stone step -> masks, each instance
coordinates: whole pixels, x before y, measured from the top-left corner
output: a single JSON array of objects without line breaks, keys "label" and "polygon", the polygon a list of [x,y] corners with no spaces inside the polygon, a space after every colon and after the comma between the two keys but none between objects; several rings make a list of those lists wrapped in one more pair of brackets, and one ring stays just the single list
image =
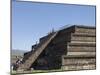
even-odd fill
[{"label": "stone step", "polygon": [[69,41],[68,46],[75,46],[86,47],[86,46],[91,47],[96,47],[96,43],[94,42],[70,42]]},{"label": "stone step", "polygon": [[95,55],[96,50],[95,47],[96,47],[96,43],[94,42],[76,42],[72,43],[68,43],[67,48],[67,55]]},{"label": "stone step", "polygon": [[82,36],[86,37],[84,36],[89,37],[96,37],[96,34],[91,33],[87,34],[89,33],[78,33],[74,32],[76,33],[71,33],[72,36]]},{"label": "stone step", "polygon": [[90,33],[91,34],[85,33],[80,33],[74,32],[76,33],[70,33],[74,36],[87,36],[96,37],[96,34]]},{"label": "stone step", "polygon": [[94,64],[90,64],[88,65],[69,65],[65,66],[67,65],[62,66],[62,69],[65,70],[70,71],[83,70],[95,70],[96,69],[96,65]]},{"label": "stone step", "polygon": [[67,51],[70,52],[95,52],[96,51],[96,47],[90,46],[83,46],[85,47],[81,46],[67,46]]},{"label": "stone step", "polygon": [[[89,65],[96,65],[96,56],[94,55],[66,55],[62,56],[62,66],[68,68],[69,67],[73,67],[71,66],[75,67],[74,66],[79,68],[80,67],[81,70],[82,68],[81,67],[87,66],[87,64],[89,69],[90,66]],[[74,69],[77,70],[77,69],[78,68]]]},{"label": "stone step", "polygon": [[87,27],[84,26],[80,27],[82,26],[78,26],[75,28],[75,32],[78,33],[85,33],[92,34],[96,34],[96,30],[95,27],[89,27],[85,26]]},{"label": "stone step", "polygon": [[68,59],[67,58],[69,59],[72,58],[74,59],[75,58],[96,58],[96,55],[62,55],[62,58]]},{"label": "stone step", "polygon": [[83,42],[81,41],[86,42],[95,42],[96,40],[96,36],[93,34],[81,33],[72,33],[71,36],[71,40],[72,42],[76,41],[80,41]]},{"label": "stone step", "polygon": [[84,65],[85,64],[86,65],[91,64],[95,64],[96,63],[96,59],[92,57],[91,58],[85,57],[87,58],[79,58],[76,57],[72,58],[63,58],[63,64],[61,65]]},{"label": "stone step", "polygon": [[97,57],[88,55],[84,56],[80,55],[75,56],[71,55],[71,56],[64,55],[62,58],[62,69],[67,70],[75,70],[88,69],[95,69],[96,65],[96,58]]},{"label": "stone step", "polygon": [[68,52],[67,55],[76,56],[81,55],[79,56],[84,56],[88,55],[93,56],[91,55],[95,56],[96,54],[96,52]]}]

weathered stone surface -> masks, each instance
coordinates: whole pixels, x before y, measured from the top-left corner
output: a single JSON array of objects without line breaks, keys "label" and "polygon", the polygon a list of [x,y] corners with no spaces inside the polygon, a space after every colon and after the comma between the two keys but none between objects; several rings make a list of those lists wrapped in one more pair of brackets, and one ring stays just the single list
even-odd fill
[{"label": "weathered stone surface", "polygon": [[68,58],[63,58],[62,65],[82,65],[95,64],[96,63],[95,60],[96,62],[95,58],[94,58],[90,56],[91,57],[82,57],[84,58],[80,57],[74,57],[70,58],[66,57]]},{"label": "weathered stone surface", "polygon": [[87,36],[89,37],[83,36],[74,36],[70,39],[73,41],[76,41],[85,42],[83,41],[88,42],[86,41],[91,42],[95,42],[96,40],[96,38],[95,37]]},{"label": "weathered stone surface", "polygon": [[74,70],[92,70],[96,69],[96,65],[92,64],[88,64],[90,65],[69,65],[65,66],[67,65],[62,66],[63,71],[64,70],[68,70],[68,71],[72,70],[76,71]]},{"label": "weathered stone surface", "polygon": [[95,52],[96,51],[96,47],[93,47],[91,46],[87,48],[85,45],[85,47],[77,46],[79,47],[75,46],[69,46],[68,48],[68,52]]},{"label": "weathered stone surface", "polygon": [[88,26],[90,27],[86,26],[76,26],[75,33],[81,33],[94,34],[94,36],[96,32],[95,27],[92,27]]},{"label": "weathered stone surface", "polygon": [[95,69],[96,67],[96,60],[94,56],[84,56],[86,57],[78,56],[72,56],[74,57],[70,56],[64,56],[62,59],[62,69],[65,70],[80,70],[91,69]]},{"label": "weathered stone surface", "polygon": [[96,55],[96,53],[94,52],[68,52],[67,55],[89,55],[87,54],[92,55]]}]

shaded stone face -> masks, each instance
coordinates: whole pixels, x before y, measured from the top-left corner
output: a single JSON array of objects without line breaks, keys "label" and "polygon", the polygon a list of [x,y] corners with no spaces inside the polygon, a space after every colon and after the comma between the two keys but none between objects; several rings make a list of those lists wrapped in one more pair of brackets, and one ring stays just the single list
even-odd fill
[{"label": "shaded stone face", "polygon": [[37,61],[38,64],[41,65],[46,65],[48,63],[46,59],[44,58],[39,58]]}]

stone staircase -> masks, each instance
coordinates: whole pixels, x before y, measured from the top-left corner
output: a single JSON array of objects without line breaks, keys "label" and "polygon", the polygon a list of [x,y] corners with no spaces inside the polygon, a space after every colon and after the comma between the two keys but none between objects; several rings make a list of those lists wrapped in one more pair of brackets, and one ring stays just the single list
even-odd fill
[{"label": "stone staircase", "polygon": [[55,37],[58,33],[59,32],[54,32],[50,37],[49,35],[48,39],[41,43],[39,43],[39,44],[36,50],[35,50],[31,52],[30,51],[28,55],[30,56],[26,57],[28,56],[24,57],[24,58],[28,57],[27,58],[24,62],[24,63],[19,66],[18,70],[28,70],[30,67],[33,62],[34,64],[34,62],[38,57],[41,53],[47,46],[52,40],[54,37],[55,39]]}]

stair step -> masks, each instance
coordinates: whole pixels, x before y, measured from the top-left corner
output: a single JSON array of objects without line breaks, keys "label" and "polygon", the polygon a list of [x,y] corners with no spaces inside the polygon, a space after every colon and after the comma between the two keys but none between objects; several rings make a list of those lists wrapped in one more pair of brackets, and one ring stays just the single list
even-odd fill
[{"label": "stair step", "polygon": [[85,47],[83,46],[87,47],[85,46],[92,47],[96,47],[96,43],[94,42],[70,42],[69,41],[68,46],[76,46]]},{"label": "stair step", "polygon": [[95,65],[96,63],[96,57],[94,56],[85,55],[87,56],[77,55],[78,56],[69,55],[71,56],[65,55],[62,57],[62,65],[67,67],[70,66],[76,66],[74,65],[79,66],[91,65]]},{"label": "stair step", "polygon": [[71,56],[75,55],[73,56],[81,55],[79,56],[83,55],[82,56],[90,55],[94,55],[92,56],[96,55],[96,52],[68,52],[67,55],[73,55]]},{"label": "stair step", "polygon": [[95,58],[68,58],[64,59],[65,64],[64,62],[63,65],[83,65],[86,64],[84,65],[89,64],[95,64],[96,62]]},{"label": "stair step", "polygon": [[96,36],[93,34],[81,33],[72,33],[71,36],[71,41],[78,41],[91,42],[95,42],[96,40]]},{"label": "stair step", "polygon": [[81,70],[95,70],[96,68],[96,64],[89,64],[85,65],[87,64],[82,65],[76,64],[78,65],[63,65],[62,68],[64,70],[70,71]]},{"label": "stair step", "polygon": [[83,46],[85,47],[81,46],[67,46],[67,51],[70,52],[95,52],[96,51],[96,47],[90,46]]},{"label": "stair step", "polygon": [[76,33],[71,33],[72,36],[81,36],[92,37],[96,37],[96,34],[90,33],[78,33],[74,32]]},{"label": "stair step", "polygon": [[91,27],[78,27],[80,26],[76,27],[75,32],[78,33],[88,33],[89,34],[90,33],[95,34],[96,32],[95,27],[89,28]]},{"label": "stair step", "polygon": [[62,58],[67,58],[65,59],[70,58],[96,58],[96,55],[63,55]]},{"label": "stair step", "polygon": [[85,69],[95,69],[96,65],[96,60],[95,56],[88,56],[90,55],[82,56],[83,55],[79,56],[81,55],[75,56],[71,55],[71,56],[64,55],[62,58],[62,68],[65,70],[76,70],[80,69],[78,70]]}]

